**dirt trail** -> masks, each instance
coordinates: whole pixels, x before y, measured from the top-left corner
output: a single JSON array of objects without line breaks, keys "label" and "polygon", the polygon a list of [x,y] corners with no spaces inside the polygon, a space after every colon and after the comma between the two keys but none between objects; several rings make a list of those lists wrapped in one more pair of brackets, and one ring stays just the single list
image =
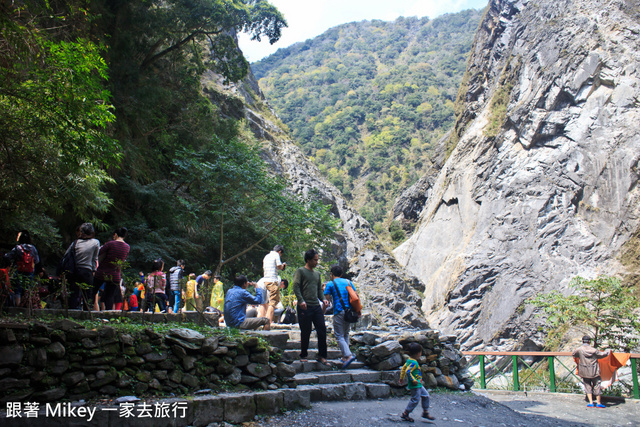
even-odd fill
[{"label": "dirt trail", "polygon": [[[560,426],[640,426],[640,401],[631,400],[612,402],[604,402],[609,406],[605,409],[587,408],[582,396],[546,393],[483,392],[473,393],[455,393],[431,394],[431,412],[437,419],[432,422],[420,419],[421,411],[418,407],[412,414],[418,425],[455,426],[533,426],[537,427]],[[399,415],[407,404],[409,398],[395,398],[375,401],[325,402],[314,403],[312,409],[307,411],[293,412],[278,416],[260,419],[255,425],[266,426],[313,426],[324,427],[335,426],[366,427],[410,424],[399,419]]]}]

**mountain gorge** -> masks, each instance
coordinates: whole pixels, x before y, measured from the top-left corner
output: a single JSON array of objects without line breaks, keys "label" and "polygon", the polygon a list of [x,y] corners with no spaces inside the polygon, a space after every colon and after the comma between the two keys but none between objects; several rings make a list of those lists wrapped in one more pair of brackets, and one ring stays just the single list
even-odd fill
[{"label": "mountain gorge", "polygon": [[[340,25],[315,38],[285,48],[251,66],[265,95],[291,132],[293,138],[326,178],[341,191],[344,196],[380,233],[394,198],[426,171],[435,153],[436,143],[453,124],[455,97],[465,69],[467,56],[482,12],[469,10],[432,19],[426,18],[399,18],[393,22],[365,21]],[[402,230],[395,229],[394,240],[403,239]]]},{"label": "mountain gorge", "polygon": [[460,96],[464,103],[453,130],[456,147],[444,163],[398,200],[397,219],[417,218],[416,232],[394,252],[400,262],[426,284],[423,308],[432,326],[460,335],[466,348],[481,347],[503,349],[541,346],[544,338],[532,307],[526,304],[526,298],[556,288],[568,294],[568,283],[573,276],[620,275],[633,285],[638,272],[637,239],[640,223],[640,191],[638,187],[640,150],[640,7],[637,2],[593,0],[559,1],[493,0],[481,24],[475,40]]}]

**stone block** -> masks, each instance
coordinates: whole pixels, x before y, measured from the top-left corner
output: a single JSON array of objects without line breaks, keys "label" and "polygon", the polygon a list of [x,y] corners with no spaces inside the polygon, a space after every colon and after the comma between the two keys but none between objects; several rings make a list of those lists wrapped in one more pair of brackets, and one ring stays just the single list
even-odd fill
[{"label": "stone block", "polygon": [[99,371],[105,373],[102,375],[96,375],[96,379],[91,385],[91,389],[98,389],[107,385],[111,383],[117,379],[118,375],[115,370],[111,370],[107,372]]},{"label": "stone block", "polygon": [[351,381],[356,382],[371,383],[375,382],[380,381],[382,376],[380,371],[360,371],[358,372],[350,372],[351,377]]},{"label": "stone block", "polygon": [[373,347],[372,348],[372,353],[376,356],[381,358],[385,358],[390,355],[401,352],[403,349],[402,345],[398,342],[394,340],[389,340]]},{"label": "stone block", "polygon": [[321,392],[321,396],[320,400],[325,401],[337,401],[344,400],[346,395],[345,390],[345,385],[339,384],[333,384],[329,385],[325,385],[319,386],[320,392]]},{"label": "stone block", "polygon": [[250,361],[255,363],[264,364],[268,364],[269,362],[269,353],[265,351],[264,352],[254,353],[250,355]]},{"label": "stone block", "polygon": [[311,391],[298,388],[296,389],[282,389],[283,397],[283,401],[284,407],[288,410],[303,409],[307,409],[311,408]]},{"label": "stone block", "polygon": [[394,371],[384,371],[380,372],[380,378],[382,381],[389,382],[395,382],[397,383],[400,377],[400,372],[401,371],[398,370]]},{"label": "stone block", "polygon": [[147,363],[156,363],[161,362],[167,359],[168,355],[168,353],[164,351],[160,351],[162,352],[154,352],[148,353],[143,355],[143,357]]},{"label": "stone block", "polygon": [[431,389],[437,387],[438,384],[435,376],[431,373],[427,373],[423,375],[423,379],[424,385],[426,388]]},{"label": "stone block", "polygon": [[207,426],[212,423],[218,423],[224,421],[224,400],[218,396],[206,395],[204,396],[200,396],[193,398],[189,405],[191,414],[191,420],[190,424],[197,427],[203,426]]},{"label": "stone block", "polygon": [[263,378],[271,374],[272,370],[268,364],[256,363],[251,363],[244,368],[250,374],[259,378]]},{"label": "stone block", "polygon": [[0,389],[4,392],[8,390],[19,389],[24,389],[29,387],[30,381],[29,379],[4,378],[0,380]]},{"label": "stone block", "polygon": [[192,356],[185,356],[182,360],[182,365],[185,371],[189,371],[195,367],[196,358]]},{"label": "stone block", "polygon": [[458,390],[459,388],[459,382],[458,380],[455,376],[441,375],[435,378],[437,382],[438,386],[445,387],[452,390]]},{"label": "stone block", "polygon": [[182,380],[182,384],[190,388],[196,388],[199,386],[199,382],[198,378],[192,375],[187,373],[188,374],[185,374]]},{"label": "stone block", "polygon": [[367,397],[367,391],[364,383],[351,383],[343,385],[345,399],[349,401],[358,400],[365,400]]},{"label": "stone block", "polygon": [[347,373],[331,373],[333,374],[318,375],[318,384],[339,384],[346,383],[351,381],[351,374]]},{"label": "stone block", "polygon": [[319,380],[318,375],[315,375],[310,373],[308,374],[303,373],[295,376],[294,378],[297,385],[307,385],[318,384]]},{"label": "stone block", "polygon": [[204,354],[212,354],[218,347],[218,342],[219,338],[217,337],[208,337],[203,341],[201,349]]},{"label": "stone block", "polygon": [[255,394],[251,393],[249,394],[231,394],[222,396],[224,400],[224,421],[235,424],[252,421],[256,414]]},{"label": "stone block", "polygon": [[288,364],[281,362],[276,365],[276,375],[283,378],[288,378],[292,377],[296,375],[296,371],[294,367]]},{"label": "stone block", "polygon": [[260,378],[254,376],[248,375],[241,375],[240,382],[242,384],[252,384],[257,382],[260,381]]},{"label": "stone block", "polygon": [[395,369],[401,366],[404,362],[402,355],[398,353],[394,353],[389,358],[384,360],[379,363],[372,365],[371,368],[378,370],[388,370]]},{"label": "stone block", "polygon": [[384,399],[389,397],[391,392],[391,387],[386,384],[365,384],[366,391],[366,395],[368,399]]},{"label": "stone block", "polygon": [[48,368],[51,374],[54,375],[58,376],[64,374],[69,368],[69,362],[66,360],[57,360],[49,363]]},{"label": "stone block", "polygon": [[256,415],[274,415],[279,413],[280,409],[284,407],[284,396],[283,392],[279,391],[266,391],[268,392],[255,393]]}]

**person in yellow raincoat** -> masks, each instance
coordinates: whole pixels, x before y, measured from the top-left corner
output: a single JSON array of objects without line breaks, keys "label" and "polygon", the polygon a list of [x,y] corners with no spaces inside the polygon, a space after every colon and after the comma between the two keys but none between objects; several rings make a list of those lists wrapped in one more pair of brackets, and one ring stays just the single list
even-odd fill
[{"label": "person in yellow raincoat", "polygon": [[189,279],[186,285],[186,290],[182,292],[184,292],[183,298],[185,302],[184,311],[196,311],[196,300],[199,296],[196,279],[196,275],[192,272],[188,277]]},{"label": "person in yellow raincoat", "polygon": [[[216,274],[214,277],[214,284],[212,290],[210,305],[218,310],[223,314],[224,308],[224,297],[225,297],[223,284],[221,281],[221,276]],[[223,323],[223,317],[221,314],[220,322]]]}]

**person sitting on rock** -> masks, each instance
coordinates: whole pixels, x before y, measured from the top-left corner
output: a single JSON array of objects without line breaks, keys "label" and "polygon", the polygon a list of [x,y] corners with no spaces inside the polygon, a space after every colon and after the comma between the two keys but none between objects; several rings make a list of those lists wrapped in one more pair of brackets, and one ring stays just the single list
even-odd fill
[{"label": "person sitting on rock", "polygon": [[234,278],[234,287],[227,292],[224,302],[224,318],[227,326],[245,330],[250,330],[259,328],[260,326],[264,326],[264,330],[269,330],[269,320],[265,317],[259,317],[247,318],[246,313],[247,305],[258,304],[262,304],[266,298],[265,292],[261,289],[257,289],[256,297],[247,291],[247,287],[257,285],[253,282],[248,282],[246,276],[241,275]]}]

